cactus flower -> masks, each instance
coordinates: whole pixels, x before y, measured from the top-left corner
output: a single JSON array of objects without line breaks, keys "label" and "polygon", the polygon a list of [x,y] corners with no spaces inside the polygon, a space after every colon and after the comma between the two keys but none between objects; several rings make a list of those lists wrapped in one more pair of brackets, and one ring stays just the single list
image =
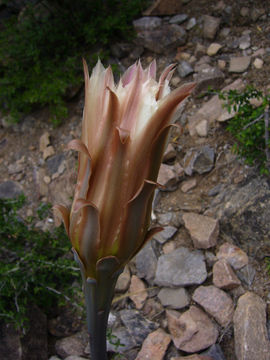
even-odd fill
[{"label": "cactus flower", "polygon": [[148,69],[143,69],[139,62],[129,67],[116,86],[110,66],[106,70],[99,60],[90,77],[84,61],[85,85],[85,104],[83,118],[81,140],[72,140],[68,146],[79,152],[79,163],[77,183],[71,211],[60,205],[56,206],[61,214],[68,234],[82,264],[86,278],[97,278],[97,267],[105,261],[111,264],[113,272],[122,267],[135,255],[155,232],[160,231],[160,228],[149,229],[153,194],[157,184],[156,182],[171,123],[172,116],[179,103],[187,97],[195,84],[186,84],[170,93],[169,82],[173,72],[173,65],[167,66],[157,83],[155,79],[156,63],[152,62]]},{"label": "cactus flower", "polygon": [[90,334],[91,360],[106,360],[106,330],[109,311],[117,278],[126,264],[160,228],[150,228],[150,221],[153,197],[157,178],[172,121],[172,117],[179,103],[191,93],[195,84],[186,84],[170,93],[169,82],[173,72],[174,65],[168,66],[161,75],[159,81],[156,81],[156,63],[152,62],[148,69],[143,69],[140,62],[134,64],[124,73],[118,84],[115,84],[110,66],[106,70],[99,61],[89,77],[87,66],[84,61],[85,87],[85,103],[82,127],[82,136],[80,140],[72,140],[69,144],[69,148],[78,151],[79,162],[77,182],[72,206],[70,211],[62,205],[55,206],[62,216],[67,233],[72,243],[76,259],[79,263],[83,279],[86,304],[88,329]]}]

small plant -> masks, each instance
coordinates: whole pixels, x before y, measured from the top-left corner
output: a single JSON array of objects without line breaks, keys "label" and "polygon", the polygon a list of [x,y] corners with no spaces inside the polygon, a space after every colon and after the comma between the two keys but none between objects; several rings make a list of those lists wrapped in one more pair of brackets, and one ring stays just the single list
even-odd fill
[{"label": "small plant", "polygon": [[[225,106],[231,114],[232,110],[235,112],[235,116],[229,120],[228,131],[231,132],[237,141],[233,148],[235,152],[245,159],[245,162],[250,165],[258,165],[261,173],[265,173],[268,174],[270,170],[270,149],[269,132],[270,128],[269,119],[269,111],[270,97],[269,93],[265,94],[261,91],[256,89],[250,85],[242,92],[235,90],[230,90],[227,92],[219,92],[219,98],[225,101]],[[257,105],[254,105],[254,100],[256,100]]]},{"label": "small plant", "polygon": [[59,124],[60,120],[67,116],[67,109],[65,102],[69,88],[77,88],[81,85],[82,73],[81,58],[85,56],[90,63],[95,63],[98,55],[102,60],[107,56],[110,43],[115,40],[124,39],[130,39],[133,33],[131,24],[133,19],[141,12],[145,0],[108,0],[104,1],[98,0],[41,0],[37,2],[29,2],[15,15],[5,20],[1,20],[0,43],[0,110],[7,114],[10,121],[19,121],[23,113],[27,113],[37,106],[49,106],[52,120],[55,125]]},{"label": "small plant", "polygon": [[[0,300],[0,315],[4,320],[15,324],[15,326],[24,330],[27,328],[27,309],[33,304],[39,306],[43,311],[47,312],[53,307],[69,302],[75,303],[76,287],[72,287],[72,282],[79,277],[79,270],[74,266],[73,257],[69,256],[70,245],[63,228],[59,228],[52,233],[36,230],[33,225],[27,226],[18,214],[18,211],[23,205],[26,199],[22,196],[15,200],[6,200],[0,199],[0,288],[1,295]],[[44,205],[39,208],[39,218],[43,218],[46,214],[49,207]]]}]

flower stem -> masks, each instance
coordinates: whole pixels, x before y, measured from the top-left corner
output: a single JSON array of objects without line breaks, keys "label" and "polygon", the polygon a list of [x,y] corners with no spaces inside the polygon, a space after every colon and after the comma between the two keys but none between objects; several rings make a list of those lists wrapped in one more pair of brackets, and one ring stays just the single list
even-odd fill
[{"label": "flower stem", "polygon": [[75,250],[73,249],[75,259],[80,267],[83,282],[83,286],[85,298],[87,318],[87,325],[90,338],[90,360],[107,360],[106,336],[108,319],[116,283],[119,276],[122,272],[124,268],[119,268],[119,264],[115,257],[108,257],[100,260],[96,267],[97,273],[97,278],[86,278],[84,266]]}]

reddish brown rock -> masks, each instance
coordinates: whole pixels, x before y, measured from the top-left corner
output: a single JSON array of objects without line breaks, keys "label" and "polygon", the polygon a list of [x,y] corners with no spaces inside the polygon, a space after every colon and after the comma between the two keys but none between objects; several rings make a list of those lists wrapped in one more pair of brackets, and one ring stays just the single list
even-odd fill
[{"label": "reddish brown rock", "polygon": [[218,259],[224,259],[236,270],[238,270],[248,264],[248,257],[246,253],[238,247],[234,245],[227,242],[220,246],[219,250],[216,256],[217,256]]},{"label": "reddish brown rock", "polygon": [[148,296],[144,282],[137,277],[136,275],[132,275],[131,280],[129,291],[129,296],[135,305],[135,306],[137,309],[141,309],[143,306]]},{"label": "reddish brown rock", "polygon": [[237,360],[270,360],[270,343],[267,335],[266,320],[266,304],[259,296],[251,292],[247,292],[239,298],[234,317],[235,352]]},{"label": "reddish brown rock", "polygon": [[229,295],[222,290],[212,285],[208,286],[201,286],[196,289],[192,297],[193,300],[201,306],[202,306],[205,311],[215,318],[218,323],[222,326],[226,326],[233,320],[233,316],[234,308],[233,302]]},{"label": "reddish brown rock", "polygon": [[197,183],[197,181],[194,177],[194,179],[192,179],[185,181],[181,184],[181,191],[185,193],[189,191],[195,187],[196,187]]},{"label": "reddish brown rock", "polygon": [[186,228],[189,232],[192,239],[195,247],[199,249],[206,249],[216,245],[217,241],[217,238],[219,234],[219,225],[218,220],[205,216],[194,213],[187,213],[183,215],[184,224]]},{"label": "reddish brown rock", "polygon": [[166,333],[160,328],[155,331],[149,334],[143,343],[142,347],[136,358],[136,360],[143,360],[147,359],[156,360],[162,360],[169,344],[171,342],[171,338],[169,334]]},{"label": "reddish brown rock", "polygon": [[189,310],[181,314],[176,311],[172,310],[167,310],[166,312],[168,323],[168,327],[172,337],[175,346],[179,349],[190,353],[199,351],[209,347],[215,343],[217,339],[218,335],[218,330],[216,326],[207,315],[207,314],[195,306],[191,306]]},{"label": "reddish brown rock", "polygon": [[178,179],[177,180],[177,175],[174,170],[174,167],[166,164],[161,164],[158,176],[158,178],[157,182],[162,185],[166,187],[168,187],[172,186],[176,184]]},{"label": "reddish brown rock", "polygon": [[213,281],[214,285],[220,288],[228,290],[238,287],[241,283],[240,281],[233,271],[230,265],[223,259],[221,259],[214,264],[213,269]]}]

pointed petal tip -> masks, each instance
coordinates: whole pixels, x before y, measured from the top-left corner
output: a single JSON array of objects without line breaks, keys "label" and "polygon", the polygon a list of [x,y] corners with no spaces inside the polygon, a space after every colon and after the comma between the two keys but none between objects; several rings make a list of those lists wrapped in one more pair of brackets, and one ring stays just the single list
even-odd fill
[{"label": "pointed petal tip", "polygon": [[98,212],[99,211],[95,204],[94,204],[91,202],[81,198],[80,198],[76,200],[74,205],[73,210],[74,212],[78,212],[80,210],[84,207],[90,207],[94,209]]},{"label": "pointed petal tip", "polygon": [[67,145],[67,150],[73,150],[84,153],[91,161],[91,156],[86,145],[79,139],[72,139]]},{"label": "pointed petal tip", "polygon": [[124,145],[130,138],[130,131],[119,127],[117,125],[116,129],[119,135],[119,138],[122,144]]}]

